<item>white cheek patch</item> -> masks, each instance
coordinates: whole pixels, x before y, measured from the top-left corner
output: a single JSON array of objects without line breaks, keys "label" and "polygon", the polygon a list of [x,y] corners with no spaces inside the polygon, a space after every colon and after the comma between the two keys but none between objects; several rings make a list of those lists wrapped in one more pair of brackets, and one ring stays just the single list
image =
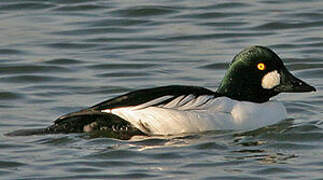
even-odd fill
[{"label": "white cheek patch", "polygon": [[277,70],[273,71],[272,71],[266,74],[262,79],[262,80],[261,84],[264,89],[271,89],[276,86],[280,84],[280,75],[277,71]]}]

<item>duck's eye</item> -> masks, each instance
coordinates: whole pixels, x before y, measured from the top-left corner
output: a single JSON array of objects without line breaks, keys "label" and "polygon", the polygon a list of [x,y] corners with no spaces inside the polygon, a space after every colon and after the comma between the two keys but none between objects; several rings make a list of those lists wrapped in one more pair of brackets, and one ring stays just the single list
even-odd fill
[{"label": "duck's eye", "polygon": [[258,63],[257,66],[258,69],[262,71],[266,69],[266,67],[264,63]]}]

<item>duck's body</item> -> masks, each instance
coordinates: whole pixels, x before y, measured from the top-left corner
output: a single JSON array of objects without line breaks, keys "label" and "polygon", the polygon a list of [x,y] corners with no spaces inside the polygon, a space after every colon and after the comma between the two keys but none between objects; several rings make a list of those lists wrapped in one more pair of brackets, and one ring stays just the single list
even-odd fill
[{"label": "duck's body", "polygon": [[[169,135],[187,133],[195,133],[213,130],[258,128],[275,123],[287,117],[287,114],[284,106],[279,101],[270,101],[263,103],[255,103],[244,101],[239,101],[231,99],[227,97],[220,96],[216,92],[212,93],[201,94],[197,95],[193,93],[174,96],[173,94],[162,96],[138,105],[104,109],[101,112],[111,113],[120,117],[128,122],[146,134],[153,135]],[[196,89],[195,87],[183,86],[169,86],[165,87],[161,87],[158,89],[178,89],[183,88],[190,89],[188,88]],[[154,91],[154,89],[148,89],[145,91]]]},{"label": "duck's body", "polygon": [[94,106],[80,111],[67,114],[58,118],[53,125],[43,129],[31,130],[20,130],[9,134],[12,135],[25,135],[55,133],[90,132],[106,132],[108,136],[123,139],[127,139],[135,135],[173,135],[187,133],[195,133],[213,130],[244,129],[253,129],[273,124],[287,118],[286,110],[282,103],[268,99],[282,92],[306,92],[315,91],[315,88],[296,78],[287,70],[278,56],[268,48],[257,46],[253,46],[241,52],[235,57],[220,86],[215,92],[205,88],[193,86],[168,86],[139,90],[105,101]]}]

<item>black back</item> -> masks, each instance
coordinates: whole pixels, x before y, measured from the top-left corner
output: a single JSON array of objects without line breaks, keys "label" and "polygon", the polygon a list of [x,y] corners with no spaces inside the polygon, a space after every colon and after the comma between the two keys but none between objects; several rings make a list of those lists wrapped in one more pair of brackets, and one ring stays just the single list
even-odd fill
[{"label": "black back", "polygon": [[160,104],[166,103],[174,99],[179,96],[184,95],[189,95],[191,94],[195,96],[206,95],[210,95],[219,96],[217,93],[205,88],[201,87],[193,86],[188,86],[173,85],[169,86],[165,86],[153,88],[145,89],[134,91],[100,103],[90,108],[91,110],[98,111],[107,109],[111,109],[130,106],[134,106],[139,105],[158,98],[165,96],[174,96],[174,97],[163,102],[159,103]]}]

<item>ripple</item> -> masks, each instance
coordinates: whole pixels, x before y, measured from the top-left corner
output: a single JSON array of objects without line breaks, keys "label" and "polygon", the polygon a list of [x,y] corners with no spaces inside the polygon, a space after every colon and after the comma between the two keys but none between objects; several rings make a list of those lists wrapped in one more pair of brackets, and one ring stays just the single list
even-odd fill
[{"label": "ripple", "polygon": [[224,145],[213,142],[208,142],[204,143],[198,144],[192,147],[199,150],[207,149],[211,149],[224,150],[228,149],[228,147]]},{"label": "ripple", "polygon": [[237,16],[242,16],[246,13],[237,13],[227,12],[229,13],[223,12],[207,12],[205,13],[189,14],[176,16],[175,18],[182,18],[199,19],[208,19],[223,18]]},{"label": "ripple", "polygon": [[97,168],[81,167],[73,167],[71,168],[66,168],[66,171],[74,173],[96,173],[101,171],[101,170]]},{"label": "ripple", "polygon": [[[156,177],[156,175],[152,175],[144,173],[132,173],[122,174],[108,175],[105,173],[101,174],[89,175],[83,175],[65,176],[60,178],[65,179],[131,179],[129,178],[133,179],[150,178]],[[56,178],[52,178],[53,180],[57,179],[57,175]]]},{"label": "ripple", "polygon": [[4,150],[4,149],[8,149],[23,148],[30,148],[31,145],[23,144],[19,144],[15,143],[17,144],[5,143],[1,143],[0,146],[0,148]]},{"label": "ripple", "polygon": [[285,169],[274,167],[265,167],[267,168],[262,168],[258,170],[253,172],[255,174],[269,174],[273,175],[274,174],[285,173],[289,173],[293,172],[293,171],[289,169]]},{"label": "ripple", "polygon": [[77,11],[87,11],[101,9],[105,8],[105,7],[101,5],[91,4],[71,4],[73,5],[68,5],[60,7],[58,7],[52,10],[57,11],[62,11],[66,12]]},{"label": "ripple", "polygon": [[199,23],[199,25],[203,25],[213,27],[224,27],[221,29],[225,30],[227,30],[231,27],[232,28],[240,27],[244,25],[245,25],[249,24],[245,22],[201,22],[203,23]]},{"label": "ripple", "polygon": [[93,48],[98,46],[97,44],[83,43],[49,43],[51,44],[46,44],[46,46],[57,49],[82,49]]},{"label": "ripple", "polygon": [[0,74],[17,74],[32,73],[49,72],[65,72],[69,71],[68,69],[64,67],[52,66],[33,65],[32,65],[27,64],[25,65],[7,65],[1,66],[0,64]]},{"label": "ripple", "polygon": [[81,60],[73,59],[63,58],[60,58],[56,59],[46,60],[46,62],[44,63],[51,64],[63,65],[76,64],[80,64],[84,62]]},{"label": "ripple", "polygon": [[140,165],[142,164],[131,161],[124,161],[108,160],[108,161],[106,160],[101,161],[103,160],[95,162],[88,161],[78,162],[74,164],[85,165],[92,167],[109,167],[113,168],[117,167],[132,166],[142,166]]},{"label": "ripple", "polygon": [[106,73],[98,74],[95,76],[100,77],[115,77],[119,78],[126,77],[135,77],[146,76],[150,74],[151,73],[143,72],[116,72],[114,73]]},{"label": "ripple", "polygon": [[43,3],[38,2],[32,3],[34,2],[20,2],[18,3],[13,3],[1,4],[0,9],[2,11],[7,11],[24,10],[33,10],[46,9],[51,8],[56,6],[50,3],[42,2]]},{"label": "ripple", "polygon": [[134,26],[142,25],[153,22],[149,20],[135,19],[124,19],[122,18],[112,19],[108,18],[110,19],[97,20],[93,22],[94,21],[79,22],[75,24],[82,24],[92,28],[97,27],[109,27],[114,26],[112,27],[117,27],[122,26],[120,27],[127,26],[125,27]]},{"label": "ripple", "polygon": [[256,33],[218,33],[214,34],[204,34],[190,35],[182,36],[184,35],[172,37],[168,37],[168,40],[176,41],[185,40],[195,40],[200,39],[198,40],[209,39],[229,39],[234,38],[251,37],[255,37],[260,35],[261,36],[268,36],[274,34],[272,33],[260,33],[262,34]]},{"label": "ripple", "polygon": [[168,152],[164,153],[156,153],[152,155],[149,156],[153,159],[164,159],[162,160],[167,159],[173,159],[171,160],[176,159],[183,158],[183,157],[180,153],[176,152]]},{"label": "ripple", "polygon": [[10,171],[0,170],[0,175],[2,176],[9,175],[11,172]]},{"label": "ripple", "polygon": [[309,18],[313,20],[321,20],[323,18],[323,14],[322,13],[312,12],[302,12],[298,13],[292,13],[288,15],[291,17],[304,17]]},{"label": "ripple", "polygon": [[6,55],[22,55],[27,53],[25,52],[20,50],[14,49],[0,49],[0,54],[1,56]]},{"label": "ripple", "polygon": [[319,79],[322,78],[323,72],[323,70],[322,65],[318,65],[320,66],[315,66],[315,68],[322,67],[319,69],[312,69],[309,71],[310,70],[305,70],[298,72],[298,75],[305,78],[311,78],[311,79],[315,78]]},{"label": "ripple", "polygon": [[288,62],[288,65],[291,65],[295,63],[298,64],[296,63],[305,64],[313,63],[317,64],[323,61],[322,60],[321,58],[299,58],[295,57],[293,58],[284,58],[284,61]]},{"label": "ripple", "polygon": [[296,42],[302,43],[306,43],[307,42],[311,43],[315,42],[319,42],[319,43],[323,41],[323,36],[322,38],[320,37],[304,37],[306,38],[301,38]]},{"label": "ripple", "polygon": [[143,45],[137,44],[127,44],[125,45],[116,45],[113,47],[108,47],[99,49],[102,50],[124,50],[122,49],[127,50],[145,49],[144,50],[150,49],[154,49],[160,47],[160,45],[142,44]]},{"label": "ripple", "polygon": [[0,168],[15,168],[26,165],[27,164],[17,162],[7,161],[2,161],[4,160],[0,161]]},{"label": "ripple", "polygon": [[174,7],[160,6],[139,6],[135,7],[131,7],[124,9],[120,9],[112,12],[111,14],[118,16],[129,17],[138,17],[153,16],[168,15],[174,13],[178,12],[177,11]]},{"label": "ripple", "polygon": [[57,81],[60,82],[74,81],[77,79],[71,78],[65,78],[59,77],[61,78],[51,76],[39,75],[19,75],[17,76],[9,76],[0,78],[0,81],[10,83],[36,83],[53,82]]},{"label": "ripple", "polygon": [[314,42],[306,44],[307,47],[315,47],[316,48],[323,47],[323,42],[319,42],[315,43]]},{"label": "ripple", "polygon": [[[291,70],[300,70],[313,69],[310,71],[304,71],[303,70],[304,74],[312,75],[316,69],[323,69],[323,64],[313,64],[297,63],[292,63],[294,64],[289,64],[288,68]],[[323,73],[322,71],[321,73]]]},{"label": "ripple", "polygon": [[214,10],[219,9],[231,9],[247,7],[251,7],[254,5],[249,3],[233,2],[222,2],[220,3],[212,4],[207,6],[203,6],[197,7],[200,9],[204,9],[208,10],[210,9]]},{"label": "ripple", "polygon": [[272,22],[263,24],[259,26],[252,28],[255,30],[279,30],[296,29],[303,29],[309,27],[321,27],[323,25],[323,21],[315,21],[317,22],[312,22],[296,23],[278,22]]},{"label": "ripple", "polygon": [[227,69],[229,65],[226,63],[211,63],[213,64],[203,65],[205,66],[201,66],[198,68],[204,69],[219,70]]},{"label": "ripple", "polygon": [[121,64],[102,64],[87,66],[89,69],[104,69],[108,70],[111,69],[115,70],[118,69],[144,69],[151,68],[157,65],[153,64],[146,63],[148,64],[131,63],[123,63]]},{"label": "ripple", "polygon": [[199,168],[197,169],[201,168],[206,167],[204,168],[213,167],[213,168],[216,167],[227,166],[231,166],[238,163],[240,164],[244,162],[240,161],[236,160],[238,161],[234,161],[220,162],[215,163],[213,162],[197,162],[189,164],[184,165],[183,168]]},{"label": "ripple", "polygon": [[[65,4],[63,5],[70,4],[74,4],[87,3],[90,1],[88,0],[75,0],[71,1],[61,0],[52,0],[58,4]],[[99,0],[92,0],[89,2],[96,2]],[[36,1],[44,1],[42,0],[33,0]]]},{"label": "ripple", "polygon": [[[317,122],[315,121],[312,122],[304,123],[297,125],[296,125],[289,129],[289,132],[302,133],[309,133],[313,132],[316,133],[318,132],[323,133],[322,131],[323,129],[316,125]],[[315,140],[313,139],[317,140],[317,138],[312,139]]]},{"label": "ripple", "polygon": [[73,142],[77,142],[77,139],[69,136],[58,137],[54,137],[50,136],[51,137],[47,137],[35,140],[35,141],[32,142],[34,143],[43,144],[47,144],[53,146],[58,146],[69,145],[73,143]]},{"label": "ripple", "polygon": [[[139,29],[119,27],[104,27],[106,28],[101,27],[97,27],[95,28],[84,28],[71,30],[59,31],[52,32],[51,34],[56,35],[73,36],[92,35],[97,35],[109,33],[116,33],[120,34],[125,33],[132,33],[141,32],[145,30],[143,29]],[[70,43],[72,44],[74,44],[75,43]],[[65,43],[68,44],[70,44],[69,43]],[[65,44],[64,42],[63,44]],[[55,46],[55,43],[54,44]]]},{"label": "ripple", "polygon": [[112,151],[108,150],[110,151],[106,151],[93,154],[86,156],[86,158],[95,159],[123,159],[134,158],[138,158],[145,155],[142,154],[142,153],[134,151],[126,150],[116,150]]},{"label": "ripple", "polygon": [[17,93],[9,92],[0,92],[0,100],[8,100],[19,99],[23,98],[23,95]]},{"label": "ripple", "polygon": [[275,142],[277,143],[268,144],[266,147],[268,148],[284,150],[310,150],[316,147],[316,145],[304,143],[296,143],[280,142]]},{"label": "ripple", "polygon": [[299,47],[299,45],[297,44],[277,44],[270,46],[275,49],[294,49]]}]

